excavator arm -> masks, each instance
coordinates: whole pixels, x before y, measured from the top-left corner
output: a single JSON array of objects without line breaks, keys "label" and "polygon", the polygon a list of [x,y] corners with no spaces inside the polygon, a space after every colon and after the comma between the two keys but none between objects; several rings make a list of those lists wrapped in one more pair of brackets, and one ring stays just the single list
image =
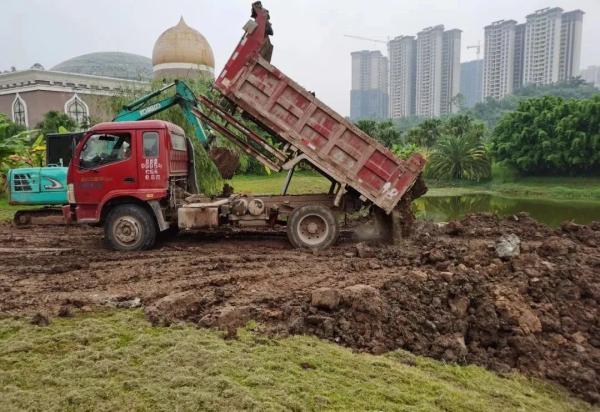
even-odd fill
[{"label": "excavator arm", "polygon": [[[174,82],[155,91],[147,94],[124,106],[118,114],[113,118],[112,122],[137,121],[147,119],[174,106],[179,105],[186,119],[193,127],[196,138],[207,148],[209,141],[207,133],[196,115],[194,115],[192,109],[198,107],[198,101],[192,90],[182,81],[175,80]],[[174,87],[175,89],[174,95],[155,101],[152,100]]]},{"label": "excavator arm", "polygon": [[[174,106],[180,107],[186,120],[192,125],[196,139],[208,150],[209,156],[217,167],[223,178],[228,179],[232,178],[239,165],[239,155],[227,149],[221,148],[209,148],[213,135],[211,131],[212,120],[202,112],[201,102],[185,82],[176,80],[174,82],[143,96],[124,106],[120,112],[114,117],[113,122],[136,121],[147,119]],[[176,88],[173,95],[157,100],[162,95],[168,92],[171,88]],[[203,96],[202,102],[206,100]]]}]

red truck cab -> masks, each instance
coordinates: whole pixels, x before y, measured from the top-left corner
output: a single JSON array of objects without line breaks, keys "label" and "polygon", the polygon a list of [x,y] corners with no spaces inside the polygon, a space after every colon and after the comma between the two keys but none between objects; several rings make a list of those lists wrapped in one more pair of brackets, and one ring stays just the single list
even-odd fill
[{"label": "red truck cab", "polygon": [[130,214],[141,215],[140,209],[145,210],[147,216],[141,220],[156,219],[154,225],[159,231],[169,228],[162,216],[160,202],[167,197],[170,183],[175,179],[186,179],[189,163],[187,142],[183,129],[171,123],[158,120],[144,120],[146,121],[100,123],[87,131],[76,148],[68,173],[68,199],[70,204],[63,209],[68,220],[92,224],[103,224],[106,219],[115,220],[111,233],[105,233],[111,243],[115,240],[120,249],[140,249],[139,236],[135,236],[142,222],[138,222],[139,217],[128,217],[122,209],[128,209]]}]

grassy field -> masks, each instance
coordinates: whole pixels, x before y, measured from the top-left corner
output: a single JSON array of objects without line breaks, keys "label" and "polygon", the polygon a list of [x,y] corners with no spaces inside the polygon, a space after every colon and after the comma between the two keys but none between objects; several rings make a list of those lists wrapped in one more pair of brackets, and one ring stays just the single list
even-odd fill
[{"label": "grassy field", "polygon": [[5,194],[0,194],[0,221],[7,221],[12,220],[15,212],[22,209],[27,208],[22,206],[12,206],[8,204],[8,200]]},{"label": "grassy field", "polygon": [[430,189],[428,196],[457,196],[467,194],[484,193],[500,195],[505,197],[538,198],[560,200],[600,200],[600,178],[595,178],[534,177],[518,179],[514,182],[493,182],[477,183],[457,182],[453,183],[441,182],[427,182]]},{"label": "grassy field", "polygon": [[[234,188],[236,192],[259,194],[279,194],[285,181],[286,173],[273,173],[267,176],[239,175],[234,176],[230,183]],[[325,178],[314,173],[301,171],[295,173],[291,181],[288,193],[292,194],[313,193],[319,193],[328,192],[331,183]]]},{"label": "grassy field", "polygon": [[[482,183],[454,182],[427,182],[429,189],[427,196],[457,196],[467,194],[487,193],[511,197],[540,198],[560,200],[600,200],[600,178],[549,178],[522,178],[515,182],[507,183],[488,182]],[[266,194],[279,193],[286,174],[278,173],[270,176],[235,176],[231,183],[237,191]],[[290,193],[308,193],[323,192],[328,190],[329,184],[327,180],[317,175],[305,172],[295,175],[292,181]]]},{"label": "grassy field", "polygon": [[584,411],[592,409],[589,405],[570,396],[561,388],[515,375],[501,377],[475,366],[462,367],[438,362],[399,351],[382,356],[355,353],[339,346],[310,337],[299,336],[281,339],[268,339],[253,331],[255,324],[239,330],[237,339],[224,340],[219,332],[181,325],[168,328],[153,328],[145,320],[141,311],[120,310],[78,315],[74,318],[53,319],[49,327],[33,326],[25,319],[6,318],[0,321],[0,401],[3,411],[22,410],[321,410],[499,411],[510,410],[533,411]]}]

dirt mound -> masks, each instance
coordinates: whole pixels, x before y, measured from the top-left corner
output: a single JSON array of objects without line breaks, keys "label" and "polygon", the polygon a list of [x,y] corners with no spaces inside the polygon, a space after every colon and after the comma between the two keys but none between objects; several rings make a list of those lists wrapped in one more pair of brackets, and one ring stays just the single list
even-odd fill
[{"label": "dirt mound", "polygon": [[[309,333],[353,347],[378,352],[399,348],[453,362],[479,364],[504,373],[516,369],[529,375],[558,381],[591,402],[600,402],[600,255],[597,248],[600,243],[599,225],[574,227],[571,223],[558,232],[542,226],[525,216],[501,221],[492,216],[472,216],[448,226],[449,232],[466,236],[488,235],[490,240],[421,235],[421,253],[394,247],[380,251],[378,258],[385,267],[405,267],[405,271],[384,283],[376,293],[370,292],[367,298],[343,299],[336,305],[315,304],[314,291],[312,302],[304,304],[300,317],[290,328],[293,333]],[[525,242],[521,254],[509,259],[497,258],[493,238],[507,232],[518,234],[532,242]],[[329,296],[344,295],[349,288],[327,290]],[[377,310],[366,310],[359,302],[371,302]]]},{"label": "dirt mound", "polygon": [[600,222],[585,226],[567,223],[558,229],[549,228],[522,214],[505,219],[489,214],[477,214],[444,226],[418,221],[410,237],[391,247],[344,242],[327,251],[314,254],[291,249],[283,234],[236,233],[183,236],[158,246],[156,250],[137,253],[117,253],[102,248],[101,231],[93,228],[33,226],[25,229],[0,224],[0,313],[57,316],[72,309],[87,310],[99,305],[115,307],[131,301],[143,305],[149,321],[161,326],[184,320],[208,327],[221,327],[232,338],[239,326],[252,319],[262,322],[270,333],[283,334],[309,333],[356,349],[379,353],[399,348],[453,362],[478,364],[502,372],[515,370],[562,384],[589,401],[600,403]]}]

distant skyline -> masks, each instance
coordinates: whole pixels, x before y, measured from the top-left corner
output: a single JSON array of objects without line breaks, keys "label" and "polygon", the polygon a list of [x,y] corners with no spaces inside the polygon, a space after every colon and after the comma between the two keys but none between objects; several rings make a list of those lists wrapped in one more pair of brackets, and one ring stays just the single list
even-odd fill
[{"label": "distant skyline", "polygon": [[[583,22],[581,68],[600,63],[600,0],[490,0],[484,3],[479,0],[421,0],[408,3],[393,1],[332,0],[325,2],[314,0],[263,0],[263,4],[270,12],[275,35],[271,38],[274,45],[273,63],[343,115],[349,115],[350,103],[349,91],[351,83],[350,52],[361,50],[381,50],[387,54],[385,44],[346,38],[344,34],[387,40],[400,35],[411,35],[427,27],[443,24],[447,29],[460,29],[462,33],[461,62],[476,59],[475,51],[465,49],[484,40],[483,27],[496,20],[509,19],[524,23],[526,15],[545,7],[560,7],[567,11],[579,8],[586,13]],[[176,24],[182,14],[190,25],[204,34],[214,49],[216,61],[216,72],[220,71],[242,34],[242,27],[249,18],[251,0],[230,0],[223,2],[204,0],[149,0],[142,2],[135,0],[101,0],[93,2],[77,0],[3,0],[3,23],[0,28],[0,71],[14,66],[23,70],[38,62],[48,68],[74,56],[97,51],[123,51],[151,57],[154,41],[166,29]]]}]

